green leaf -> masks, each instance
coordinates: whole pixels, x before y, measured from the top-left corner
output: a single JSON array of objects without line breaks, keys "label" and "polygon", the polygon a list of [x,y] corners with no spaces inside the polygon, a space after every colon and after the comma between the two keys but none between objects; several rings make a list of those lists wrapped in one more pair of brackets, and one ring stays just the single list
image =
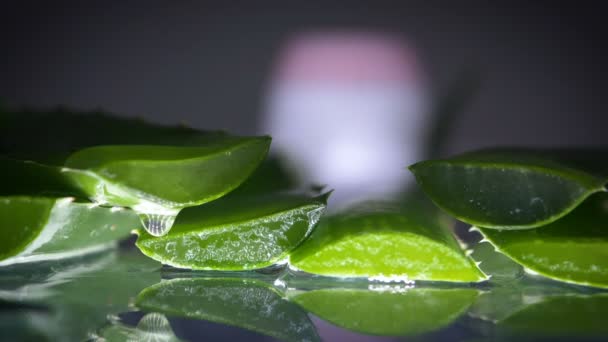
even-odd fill
[{"label": "green leaf", "polygon": [[522,266],[496,250],[494,246],[489,243],[484,241],[484,242],[477,243],[473,246],[471,256],[474,260],[478,262],[478,267],[486,274],[490,276],[490,282],[494,284],[497,283],[506,283],[516,281],[524,275],[524,271]]},{"label": "green leaf", "polygon": [[328,194],[313,198],[307,196],[290,194],[271,194],[263,196],[254,196],[238,197],[229,196],[202,206],[186,209],[178,216],[173,228],[166,236],[154,237],[140,230],[136,246],[145,254],[154,259],[175,267],[195,269],[222,270],[242,270],[262,268],[283,260],[287,254],[309,235],[325,210]]},{"label": "green leaf", "polygon": [[265,157],[270,144],[270,137],[236,138],[227,136],[196,147],[184,147],[141,145],[118,145],[93,147],[78,151],[67,160],[63,171],[71,176],[93,201],[100,203],[130,207],[141,215],[144,226],[151,235],[162,236],[168,232],[178,212],[183,208],[199,205],[219,198],[239,186],[257,167]]},{"label": "green leaf", "polygon": [[421,288],[404,289],[398,292],[332,288],[304,292],[289,296],[289,299],[315,315],[340,327],[360,333],[375,335],[400,336],[415,335],[436,330],[448,325],[462,315],[473,303],[478,295],[478,290],[467,288],[443,289]]},{"label": "green leaf", "polygon": [[468,153],[448,159],[424,161],[410,166],[419,184],[429,197],[440,207],[453,216],[469,224],[488,228],[519,229],[538,227],[552,222],[567,214],[593,193],[606,191],[605,185],[608,180],[608,162],[604,161],[605,152],[597,150],[579,150],[545,151],[496,149]]},{"label": "green leaf", "polygon": [[58,167],[44,165],[34,162],[16,160],[0,156],[0,196],[13,196],[17,195],[38,196],[61,197],[74,197],[82,199],[86,198],[87,194],[74,184],[73,180]]},{"label": "green leaf", "polygon": [[102,145],[154,145],[193,146],[202,144],[206,142],[226,135],[222,132],[201,131],[183,126],[168,127],[149,123],[137,118],[116,117],[102,112],[74,112],[64,108],[59,108],[49,111],[38,111],[26,110],[13,112],[0,109],[0,153],[17,159],[32,160],[47,164],[62,165],[70,154],[81,149]]},{"label": "green leaf", "polygon": [[216,199],[235,189],[246,180],[264,159],[270,145],[271,137],[234,137],[221,132],[207,132],[181,127],[165,127],[146,123],[141,120],[118,118],[98,113],[78,114],[61,109],[50,113],[40,112],[0,113],[0,153],[13,158],[35,161],[60,167],[63,174],[54,177],[63,179],[64,187],[78,189],[78,196],[83,195],[99,204],[130,207],[140,214],[143,225],[154,236],[164,235],[171,227],[176,215],[182,208],[199,205]]},{"label": "green leaf", "polygon": [[276,290],[260,280],[241,278],[195,278],[193,279],[177,279],[166,281],[148,288],[141,292],[136,301],[136,305],[146,311],[160,312],[168,315],[199,319],[240,327],[280,339],[286,341],[315,341],[319,340],[316,330],[306,314],[297,306],[283,299]]},{"label": "green leaf", "polygon": [[142,317],[137,326],[133,328],[117,322],[113,322],[109,326],[102,328],[98,336],[108,341],[116,342],[149,341],[176,342],[181,341],[181,340],[177,338],[168,320],[164,315],[157,313],[149,313]]},{"label": "green leaf", "polygon": [[473,261],[464,254],[449,227],[450,221],[433,206],[418,198],[408,200],[405,204],[385,203],[366,203],[324,219],[310,237],[290,255],[290,265],[297,270],[320,275],[338,277],[356,277],[377,278],[383,280],[404,280],[474,282],[485,280],[486,276],[478,269]]},{"label": "green leaf", "polygon": [[0,260],[0,265],[53,258],[59,258],[77,255],[113,246],[116,241],[129,235],[130,231],[139,226],[139,220],[133,212],[125,210],[117,210],[110,208],[96,207],[90,204],[73,202],[73,198],[38,197],[18,196],[5,196],[0,198]]},{"label": "green leaf", "polygon": [[608,194],[600,193],[589,198],[584,203],[562,219],[537,229],[512,231],[499,231],[490,229],[478,228],[484,237],[500,251],[526,268],[532,273],[536,273],[557,280],[576,284],[608,288],[608,230],[606,226],[608,222]]}]

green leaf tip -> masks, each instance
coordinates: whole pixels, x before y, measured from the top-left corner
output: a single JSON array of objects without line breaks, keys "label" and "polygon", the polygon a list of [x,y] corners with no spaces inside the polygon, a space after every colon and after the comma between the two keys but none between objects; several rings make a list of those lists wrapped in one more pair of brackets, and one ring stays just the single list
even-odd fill
[{"label": "green leaf tip", "polygon": [[491,149],[467,153],[446,159],[430,160],[419,162],[409,167],[423,191],[441,208],[451,215],[464,222],[480,227],[502,229],[526,229],[540,227],[560,219],[579,205],[592,194],[607,191],[605,186],[608,181],[608,165],[602,161],[604,152],[599,150],[535,150],[513,149]]}]

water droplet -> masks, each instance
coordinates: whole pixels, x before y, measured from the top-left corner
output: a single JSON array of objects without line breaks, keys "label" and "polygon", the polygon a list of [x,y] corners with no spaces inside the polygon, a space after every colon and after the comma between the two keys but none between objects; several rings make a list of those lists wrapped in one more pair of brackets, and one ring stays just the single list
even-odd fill
[{"label": "water droplet", "polygon": [[166,235],[172,227],[174,222],[177,215],[173,213],[169,214],[147,213],[139,213],[140,220],[146,231],[150,234],[157,237]]}]

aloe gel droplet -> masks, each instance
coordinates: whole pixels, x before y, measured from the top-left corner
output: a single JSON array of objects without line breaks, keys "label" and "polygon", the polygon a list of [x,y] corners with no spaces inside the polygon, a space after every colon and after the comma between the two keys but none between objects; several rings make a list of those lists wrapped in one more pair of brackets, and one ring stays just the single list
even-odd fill
[{"label": "aloe gel droplet", "polygon": [[171,212],[155,213],[145,213],[139,212],[138,214],[142,224],[146,231],[151,235],[157,237],[163,236],[167,234],[171,229],[177,216],[178,211]]},{"label": "aloe gel droplet", "polygon": [[157,313],[149,313],[144,316],[137,325],[136,330],[136,334],[137,340],[146,341],[178,341],[168,320],[164,315]]}]

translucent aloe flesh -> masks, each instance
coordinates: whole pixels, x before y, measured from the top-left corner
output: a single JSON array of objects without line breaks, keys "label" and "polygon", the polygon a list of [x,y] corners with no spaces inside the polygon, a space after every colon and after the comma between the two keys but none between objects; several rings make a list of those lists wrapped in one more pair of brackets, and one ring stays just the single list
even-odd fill
[{"label": "translucent aloe flesh", "polygon": [[608,194],[599,193],[586,200],[583,204],[561,219],[545,226],[530,230],[500,231],[483,228],[478,228],[484,237],[502,253],[528,269],[530,273],[536,273],[553,279],[576,284],[608,288]]},{"label": "translucent aloe flesh", "polygon": [[319,339],[314,326],[306,314],[298,306],[283,299],[276,290],[264,282],[255,279],[233,278],[197,278],[193,279],[176,279],[163,282],[146,289],[139,294],[136,301],[136,305],[143,310],[157,312],[169,315],[200,319],[244,328],[277,338],[283,341],[318,341]]},{"label": "translucent aloe flesh", "polygon": [[104,248],[129,235],[130,231],[139,225],[138,217],[134,213],[127,210],[97,207],[87,203],[75,203],[73,198],[35,197],[23,196],[5,196],[0,198],[0,237],[0,264],[5,264],[50,258],[58,258],[73,255]]},{"label": "translucent aloe flesh", "polygon": [[409,201],[401,207],[390,204],[365,204],[324,219],[310,237],[290,255],[290,264],[292,268],[309,273],[335,277],[362,277],[390,281],[407,281],[411,280],[465,282],[478,282],[487,278],[477,267],[473,260],[467,257],[452,234],[449,227],[450,222],[431,206],[418,204],[414,201]]},{"label": "translucent aloe flesh", "polygon": [[606,191],[605,185],[608,181],[608,167],[604,161],[605,151],[595,150],[571,150],[557,151],[513,150],[499,149],[468,153],[447,159],[425,161],[409,166],[420,186],[437,205],[456,218],[473,225],[489,228],[508,229],[523,229],[543,226],[562,217],[575,208],[593,193]]},{"label": "translucent aloe flesh", "polygon": [[395,292],[389,291],[374,291],[358,289],[347,289],[333,288],[298,293],[294,295],[289,295],[289,299],[315,315],[336,325],[343,328],[365,334],[393,336],[415,335],[436,330],[448,325],[466,312],[478,296],[478,291],[470,288],[452,289],[413,288]]},{"label": "translucent aloe flesh", "polygon": [[173,229],[165,236],[155,237],[140,230],[136,246],[146,255],[165,264],[181,268],[215,270],[242,270],[263,268],[285,259],[288,253],[305,239],[313,230],[325,210],[328,194],[313,198],[308,196],[291,194],[270,194],[272,195],[237,197],[228,196],[202,206],[184,209],[177,218]]}]

